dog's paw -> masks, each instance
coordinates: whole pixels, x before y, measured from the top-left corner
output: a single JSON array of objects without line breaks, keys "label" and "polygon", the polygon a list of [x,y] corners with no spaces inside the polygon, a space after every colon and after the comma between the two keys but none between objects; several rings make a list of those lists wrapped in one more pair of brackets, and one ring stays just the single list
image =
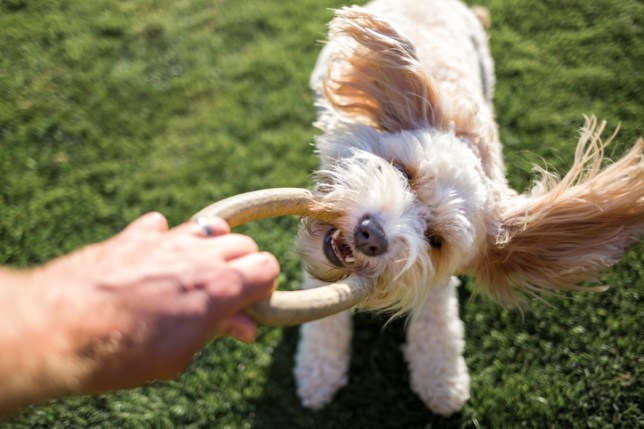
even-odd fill
[{"label": "dog's paw", "polygon": [[349,356],[336,356],[331,358],[319,356],[302,356],[300,355],[294,371],[297,385],[297,392],[303,406],[311,409],[318,410],[322,408],[330,402],[337,391],[348,382],[347,371],[349,363]]},{"label": "dog's paw", "polygon": [[456,362],[452,362],[445,373],[440,368],[420,359],[421,362],[410,362],[410,368],[411,388],[433,412],[445,416],[449,416],[461,410],[466,402],[469,398],[469,390],[470,380],[467,368],[463,357],[457,357]]},{"label": "dog's paw", "polygon": [[327,318],[302,325],[295,363],[294,374],[297,387],[297,392],[304,407],[315,409],[319,409],[329,403],[337,391],[347,383],[350,354],[349,349],[351,333],[350,313],[344,312]]}]

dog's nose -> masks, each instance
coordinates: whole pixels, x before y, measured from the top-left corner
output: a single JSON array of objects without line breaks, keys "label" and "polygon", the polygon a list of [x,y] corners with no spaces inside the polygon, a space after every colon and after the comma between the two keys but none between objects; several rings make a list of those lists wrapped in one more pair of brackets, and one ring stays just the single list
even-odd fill
[{"label": "dog's nose", "polygon": [[357,250],[368,256],[377,256],[382,254],[387,251],[388,243],[386,235],[381,225],[374,219],[370,217],[365,217],[358,226],[354,234],[354,240]]}]

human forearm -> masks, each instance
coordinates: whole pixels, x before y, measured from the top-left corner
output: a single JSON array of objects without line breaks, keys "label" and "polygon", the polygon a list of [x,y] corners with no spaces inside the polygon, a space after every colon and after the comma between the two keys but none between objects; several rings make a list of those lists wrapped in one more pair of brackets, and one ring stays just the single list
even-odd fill
[{"label": "human forearm", "polygon": [[3,315],[0,321],[0,396],[0,413],[6,413],[26,404],[49,397],[71,393],[78,388],[78,376],[73,375],[82,367],[76,359],[72,359],[74,346],[70,337],[56,326],[58,318],[56,313],[65,309],[58,305],[56,294],[53,290],[46,290],[37,278],[46,274],[39,270],[20,271],[0,269],[0,299],[3,309]]}]

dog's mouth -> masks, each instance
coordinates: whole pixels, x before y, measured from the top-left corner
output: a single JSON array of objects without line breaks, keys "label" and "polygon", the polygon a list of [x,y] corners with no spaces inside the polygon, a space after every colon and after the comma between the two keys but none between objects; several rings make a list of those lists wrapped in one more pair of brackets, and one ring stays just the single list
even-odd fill
[{"label": "dog's mouth", "polygon": [[353,265],[356,261],[352,248],[340,230],[332,227],[326,232],[323,243],[323,252],[329,263],[339,268]]}]

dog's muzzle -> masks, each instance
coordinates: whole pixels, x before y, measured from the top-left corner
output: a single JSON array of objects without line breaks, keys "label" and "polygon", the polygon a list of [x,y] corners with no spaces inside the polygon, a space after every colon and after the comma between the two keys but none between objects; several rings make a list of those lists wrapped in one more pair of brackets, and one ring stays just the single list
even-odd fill
[{"label": "dog's muzzle", "polygon": [[[271,326],[286,326],[299,324],[323,318],[351,308],[363,301],[369,293],[368,284],[359,282],[335,283],[312,289],[296,291],[275,291],[270,297],[247,308],[245,312],[258,323]],[[227,221],[231,228],[251,221],[278,216],[296,215],[313,216],[332,225],[336,215],[326,210],[319,210],[319,203],[310,191],[297,188],[278,188],[251,192],[224,199],[205,208],[194,215],[192,219],[206,219],[210,217],[220,217]],[[374,253],[386,251],[386,238],[380,226],[372,222],[366,222],[366,217],[358,227],[355,234],[361,234],[362,251]],[[351,261],[345,248],[329,250],[343,255],[344,261]]]},{"label": "dog's muzzle", "polygon": [[[387,237],[380,223],[373,216],[365,216],[358,224],[353,235],[355,250],[366,256],[373,257],[384,254],[388,248],[388,242]],[[337,268],[352,267],[357,259],[354,253],[354,249],[349,243],[344,234],[336,228],[332,227],[326,233],[323,240],[323,252],[328,262]]]}]

